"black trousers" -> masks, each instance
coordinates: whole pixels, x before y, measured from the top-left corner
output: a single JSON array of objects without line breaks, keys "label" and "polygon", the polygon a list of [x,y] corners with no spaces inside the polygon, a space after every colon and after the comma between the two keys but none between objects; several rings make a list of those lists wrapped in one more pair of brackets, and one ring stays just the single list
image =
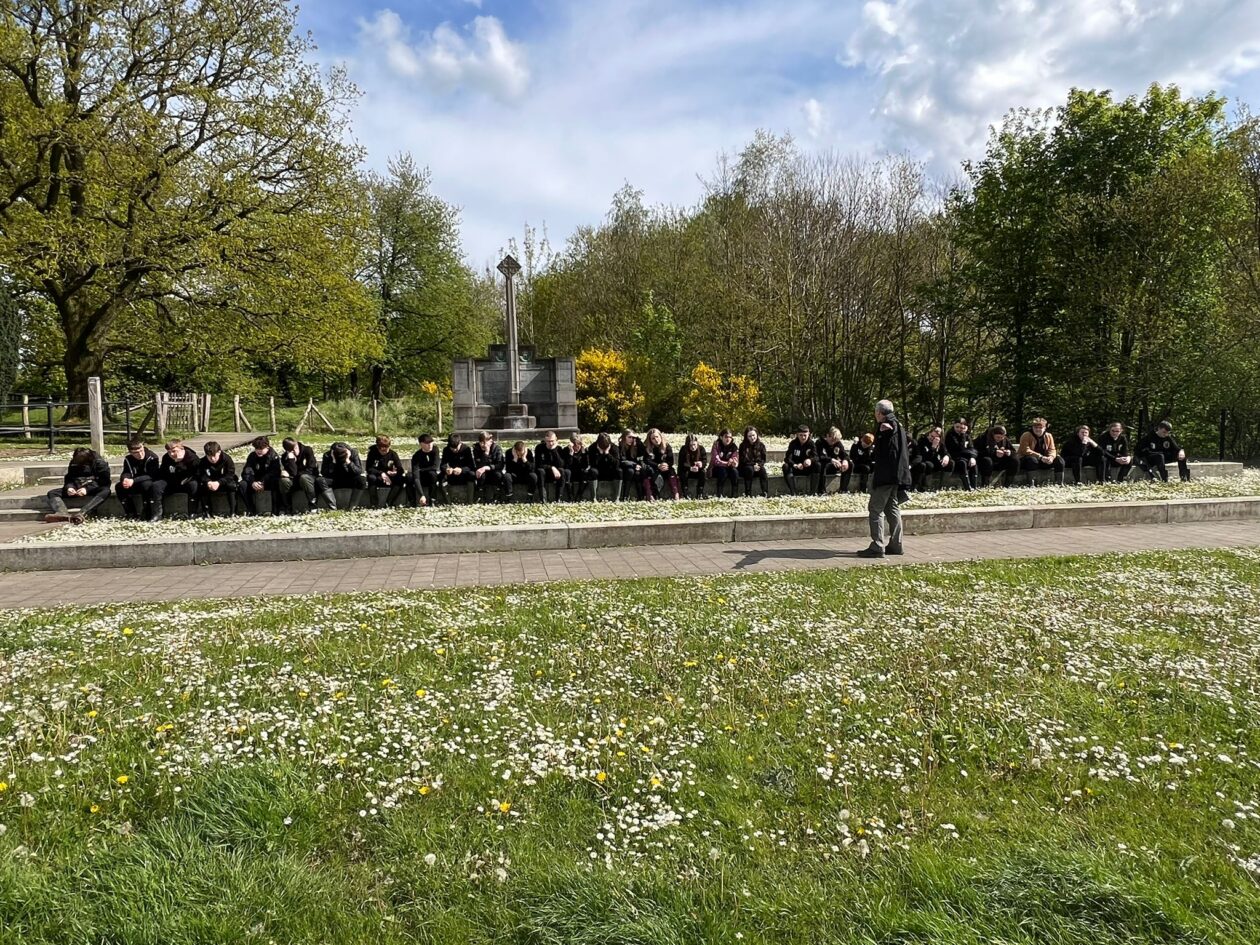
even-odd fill
[{"label": "black trousers", "polygon": [[749,465],[740,466],[740,473],[744,486],[744,495],[749,498],[752,494],[752,484],[755,478],[759,483],[760,497],[769,497],[768,474],[763,464],[760,469],[755,469]]},{"label": "black trousers", "polygon": [[987,486],[997,477],[1005,476],[1004,484],[1010,486],[1019,471],[1019,461],[1013,454],[1003,458],[991,458],[987,456],[981,456],[978,461],[981,485]]},{"label": "black trousers", "polygon": [[794,495],[802,493],[808,494],[812,491],[813,477],[816,470],[813,465],[800,470],[794,469],[791,464],[785,463],[783,467],[783,476],[789,493]]},{"label": "black trousers", "polygon": [[[111,492],[108,486],[102,486],[98,483],[92,482],[82,486],[87,491],[84,503],[76,512],[85,517],[110,498]],[[47,495],[51,511],[63,515],[69,511],[65,500],[73,497],[67,495],[66,486],[62,486],[49,491]]]},{"label": "black trousers", "polygon": [[728,466],[713,466],[713,475],[715,482],[715,495],[722,496],[723,483],[729,483],[729,495],[732,499],[736,496],[737,485],[740,479],[740,472],[736,467]]},{"label": "black trousers", "polygon": [[335,496],[329,483],[325,478],[310,472],[299,474],[296,481],[290,478],[280,477],[277,485],[279,493],[287,505],[290,512],[296,512],[293,506],[297,501],[302,503],[301,511],[305,512],[316,506],[321,497],[328,509],[335,509],[336,503]]},{"label": "black trousers", "polygon": [[329,486],[334,492],[334,502],[336,489],[346,489],[351,492],[347,502],[346,509],[353,509],[357,507],[363,492],[368,486],[368,478],[366,474],[356,474],[344,471],[325,478]]},{"label": "black trousers", "polygon": [[523,488],[534,497],[535,501],[541,502],[545,501],[538,490],[539,478],[537,472],[530,470],[521,472],[506,474],[512,485],[513,491],[517,488]]},{"label": "black trousers", "polygon": [[920,459],[911,463],[911,470],[915,491],[926,491],[928,478],[933,475],[941,475],[946,471],[945,467],[933,460],[924,460]]},{"label": "black trousers", "polygon": [[367,473],[370,502],[373,507],[377,507],[379,502],[379,488],[389,488],[385,505],[392,507],[398,504],[400,498],[405,494],[409,505],[416,506],[414,483],[410,475],[401,472],[390,475],[390,482],[387,487],[382,481],[382,474],[374,470]]},{"label": "black trousers", "polygon": [[205,517],[213,516],[213,499],[217,494],[225,497],[228,507],[230,517],[235,517],[238,511],[238,494],[239,482],[229,481],[218,480],[219,487],[216,491],[209,488],[210,483],[203,483],[199,491],[200,499],[200,505],[199,514]]},{"label": "black trousers", "polygon": [[837,491],[848,494],[853,471],[852,464],[843,471],[836,470],[832,465],[828,464],[823,467],[816,480],[816,494],[823,495],[828,491],[829,484],[839,478],[839,487]]},{"label": "black trousers", "polygon": [[706,487],[706,473],[703,468],[699,471],[693,471],[689,468],[685,467],[679,470],[679,478],[680,490],[683,498],[687,497],[689,483],[695,482],[695,498],[704,498]]},{"label": "black trousers", "polygon": [[959,458],[951,458],[951,465],[954,473],[962,482],[964,490],[973,492],[979,485],[979,470],[978,457],[971,453],[966,453]]},{"label": "black trousers", "polygon": [[644,499],[643,483],[647,468],[642,464],[622,461],[621,466],[621,473],[622,485],[620,499],[627,502],[631,497],[632,490],[637,499]]},{"label": "black trousers", "polygon": [[147,476],[134,479],[131,488],[125,488],[121,480],[116,484],[115,491],[121,505],[126,518],[134,518],[139,514],[134,509],[134,500],[137,496],[142,500],[143,512],[147,518],[153,514],[153,508],[155,480]]},{"label": "black trousers", "polygon": [[859,491],[865,493],[868,489],[868,484],[869,478],[873,472],[873,464],[869,463],[853,463],[850,468],[850,474],[856,474],[859,478]]},{"label": "black trousers", "polygon": [[1184,482],[1190,480],[1190,473],[1187,460],[1183,459],[1168,458],[1163,453],[1149,452],[1143,456],[1141,464],[1149,479],[1159,478],[1165,482],[1169,481],[1168,465],[1173,462],[1177,464],[1180,480]]},{"label": "black trousers", "polygon": [[1053,480],[1055,485],[1062,485],[1064,481],[1064,474],[1065,464],[1061,455],[1056,455],[1052,463],[1047,464],[1034,457],[1026,456],[1020,460],[1020,470],[1025,473],[1042,472],[1049,471],[1053,473]]},{"label": "black trousers", "polygon": [[510,476],[505,471],[489,468],[478,478],[474,477],[475,485],[481,492],[482,501],[487,501],[487,495],[494,497],[500,496],[505,499],[511,498],[513,494],[512,481]]},{"label": "black trousers", "polygon": [[270,493],[272,510],[273,515],[280,515],[279,491],[277,482],[265,482],[263,490],[254,491],[253,486],[254,481],[246,481],[242,480],[239,485],[239,493],[242,499],[247,515],[257,515],[256,498],[260,491]]},{"label": "black trousers", "polygon": [[1081,484],[1082,476],[1084,468],[1094,468],[1097,482],[1104,482],[1104,454],[1099,450],[1089,448],[1080,453],[1065,460],[1065,466],[1071,472],[1074,484]]},{"label": "black trousers", "polygon": [[198,483],[194,479],[182,483],[158,479],[153,482],[153,497],[152,502],[154,518],[160,518],[165,512],[164,499],[167,494],[177,494],[181,492],[187,496],[187,503],[188,513],[190,517],[196,514],[198,506]]},{"label": "black trousers", "polygon": [[1099,482],[1122,482],[1126,481],[1134,466],[1133,462],[1122,464],[1118,463],[1108,453],[1101,453],[1102,460],[1099,466],[1100,471]]},{"label": "black trousers", "polygon": [[422,470],[412,477],[412,484],[415,491],[417,505],[421,494],[425,496],[429,504],[438,504],[439,499],[446,499],[442,493],[440,475],[438,470],[430,468]]},{"label": "black trousers", "polygon": [[[539,485],[538,489],[540,500],[544,502],[560,502],[563,498],[567,498],[570,492],[570,484],[572,477],[571,470],[564,468],[546,466],[537,472]],[[560,477],[556,478],[553,472],[553,468],[559,468]]]}]

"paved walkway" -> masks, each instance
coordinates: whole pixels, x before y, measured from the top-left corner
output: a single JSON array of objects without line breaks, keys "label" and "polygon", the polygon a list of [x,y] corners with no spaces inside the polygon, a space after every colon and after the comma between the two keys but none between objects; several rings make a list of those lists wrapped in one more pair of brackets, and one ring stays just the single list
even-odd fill
[{"label": "paved walkway", "polygon": [[856,541],[835,539],[797,542],[722,543],[598,549],[411,556],[319,561],[0,574],[0,607],[301,594],[413,588],[436,588],[528,582],[756,572],[1109,552],[1189,548],[1260,546],[1260,522],[1230,522],[1201,524],[1068,528],[924,536],[908,540],[906,556],[871,562],[854,556]]}]

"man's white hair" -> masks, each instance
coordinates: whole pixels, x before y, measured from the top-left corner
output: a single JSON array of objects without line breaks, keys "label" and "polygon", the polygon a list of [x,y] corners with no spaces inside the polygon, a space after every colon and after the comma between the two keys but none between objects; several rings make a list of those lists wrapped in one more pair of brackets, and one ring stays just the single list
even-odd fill
[{"label": "man's white hair", "polygon": [[894,405],[889,399],[882,399],[876,405],[876,411],[885,416],[893,415],[894,411]]}]

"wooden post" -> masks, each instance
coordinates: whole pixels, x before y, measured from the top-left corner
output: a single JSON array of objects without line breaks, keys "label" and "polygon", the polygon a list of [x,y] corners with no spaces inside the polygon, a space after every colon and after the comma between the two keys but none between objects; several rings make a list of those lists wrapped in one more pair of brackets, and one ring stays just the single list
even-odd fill
[{"label": "wooden post", "polygon": [[240,421],[241,417],[240,406],[240,395],[233,395],[233,432],[240,433]]},{"label": "wooden post", "polygon": [[314,412],[324,423],[330,432],[336,432],[335,428],[323,413],[319,409],[312,400],[311,408]]},{"label": "wooden post", "polygon": [[439,393],[435,398],[437,413],[437,431],[440,436],[443,431],[443,418],[441,398]]},{"label": "wooden post", "polygon": [[297,425],[294,432],[294,437],[298,436],[305,425],[314,407],[314,402],[313,397],[308,400],[308,406],[301,419]]},{"label": "wooden post", "polygon": [[202,432],[209,432],[210,428],[212,396],[209,392],[204,395],[203,416],[203,423]]},{"label": "wooden post", "polygon": [[379,432],[378,402],[374,397],[371,402],[372,428],[372,432],[375,437]]},{"label": "wooden post", "polygon": [[165,398],[164,392],[155,392],[154,399],[154,419],[156,439],[161,442],[165,439],[166,427]]},{"label": "wooden post", "polygon": [[32,435],[30,427],[29,404],[29,395],[25,394],[22,397],[22,422],[24,438],[31,439]]},{"label": "wooden post", "polygon": [[105,456],[104,424],[103,417],[103,398],[101,378],[97,376],[88,378],[88,407],[90,431],[90,447],[99,456]]},{"label": "wooden post", "polygon": [[275,435],[278,431],[276,422],[275,405],[274,396],[269,397],[269,432]]}]

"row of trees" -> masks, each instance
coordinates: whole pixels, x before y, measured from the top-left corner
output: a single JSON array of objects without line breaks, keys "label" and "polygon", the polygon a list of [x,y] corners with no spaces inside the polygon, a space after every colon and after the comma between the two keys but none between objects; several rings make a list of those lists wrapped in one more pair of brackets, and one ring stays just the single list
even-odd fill
[{"label": "row of trees", "polygon": [[1035,412],[1047,415],[1061,432],[1077,422],[1136,421],[1140,413],[1173,417],[1201,452],[1215,447],[1219,411],[1228,410],[1230,451],[1250,455],[1260,451],[1260,365],[1253,340],[1260,325],[1260,127],[1245,113],[1230,123],[1219,97],[1183,98],[1176,89],[1153,86],[1144,97],[1116,101],[1106,92],[1074,91],[1060,109],[1014,112],[991,135],[986,154],[954,182],[933,180],[911,159],[864,160],[798,153],[790,140],[760,134],[736,158],[720,160],[697,208],[647,208],[640,193],[626,186],[601,225],[582,228],[528,280],[522,299],[535,342],[558,353],[596,346],[614,348],[667,377],[644,384],[649,422],[670,426],[679,420],[682,403],[677,382],[699,361],[759,384],[774,427],[838,421],[846,431],[865,427],[875,398],[892,395],[918,426],[957,415],[1020,424]]},{"label": "row of trees", "polygon": [[449,373],[449,358],[483,346],[498,319],[491,289],[461,262],[454,209],[431,194],[427,177],[407,156],[394,161],[385,175],[363,174],[347,118],[356,93],[343,71],[322,72],[311,64],[312,41],[295,30],[294,8],[284,0],[202,4],[174,0],[37,0],[0,7],[0,268],[17,293],[24,314],[23,387],[83,400],[88,376],[101,373],[116,393],[127,386],[247,391],[268,387],[287,393],[329,377],[381,394]]}]

